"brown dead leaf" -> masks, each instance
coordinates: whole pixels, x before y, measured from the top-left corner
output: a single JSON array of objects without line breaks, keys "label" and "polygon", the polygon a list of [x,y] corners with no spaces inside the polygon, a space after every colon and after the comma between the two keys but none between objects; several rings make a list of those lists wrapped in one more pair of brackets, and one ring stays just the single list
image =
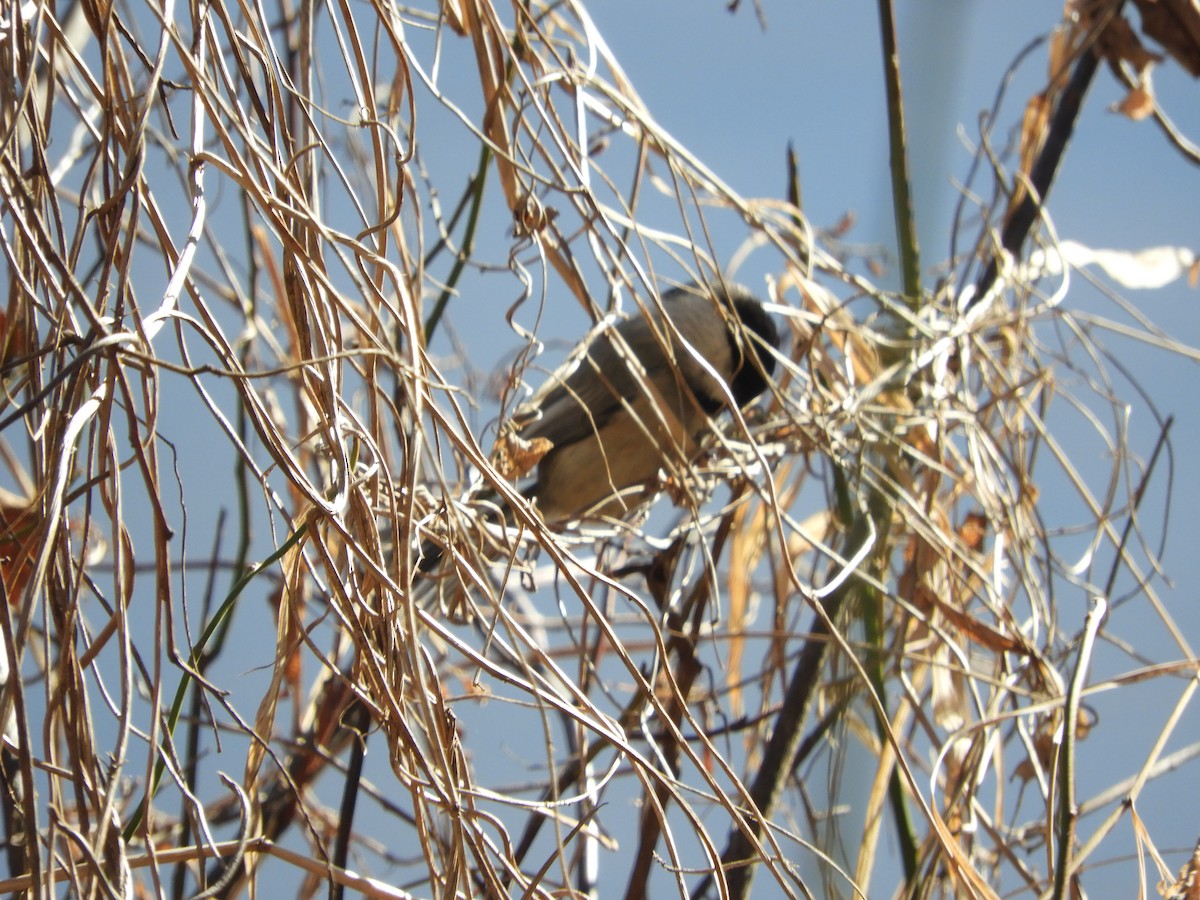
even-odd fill
[{"label": "brown dead leaf", "polygon": [[[1021,128],[1019,172],[1029,175],[1042,149],[1048,132],[1052,103],[1046,92],[1032,96],[1026,105]],[[1020,181],[1012,202],[1008,205],[1010,210],[1017,208],[1024,192],[1024,182]]]},{"label": "brown dead leaf", "polygon": [[510,480],[520,478],[529,473],[554,446],[552,442],[544,438],[536,438],[531,441],[521,438],[511,427],[501,431],[491,455],[492,464],[503,477]]},{"label": "brown dead leaf", "polygon": [[1124,62],[1129,64],[1141,74],[1155,64],[1163,61],[1162,55],[1147,49],[1129,23],[1124,17],[1116,16],[1110,20],[1098,39],[1097,50],[1102,57],[1110,62],[1117,64]]},{"label": "brown dead leaf", "polygon": [[938,605],[945,618],[957,628],[960,633],[976,644],[997,653],[1016,653],[1028,656],[1028,649],[1020,639],[983,622],[967,613],[939,601]]},{"label": "brown dead leaf", "polygon": [[0,370],[7,372],[15,362],[30,355],[34,349],[31,339],[31,333],[27,326],[25,317],[18,308],[10,312],[0,311]]},{"label": "brown dead leaf", "polygon": [[966,515],[958,530],[959,537],[971,551],[978,552],[982,550],[988,527],[987,517],[981,512],[973,512]]},{"label": "brown dead leaf", "polygon": [[1137,72],[1137,83],[1122,100],[1111,107],[1113,111],[1122,113],[1132,120],[1139,121],[1151,115],[1155,108],[1155,99],[1151,82],[1151,68],[1163,60],[1162,55],[1148,50],[1125,18],[1118,16],[1111,19],[1103,30],[1097,42],[1097,49],[1101,56],[1115,67],[1127,64]]},{"label": "brown dead leaf", "polygon": [[1194,77],[1200,77],[1200,0],[1135,0],[1140,14],[1143,33],[1161,45],[1173,59]]},{"label": "brown dead leaf", "polygon": [[1120,113],[1135,121],[1140,121],[1150,116],[1154,111],[1156,103],[1152,92],[1147,82],[1136,86],[1128,92],[1124,99],[1111,107],[1112,111]]},{"label": "brown dead leaf", "polygon": [[0,491],[0,573],[10,605],[15,605],[19,603],[32,571],[44,525],[38,503],[7,491]]}]

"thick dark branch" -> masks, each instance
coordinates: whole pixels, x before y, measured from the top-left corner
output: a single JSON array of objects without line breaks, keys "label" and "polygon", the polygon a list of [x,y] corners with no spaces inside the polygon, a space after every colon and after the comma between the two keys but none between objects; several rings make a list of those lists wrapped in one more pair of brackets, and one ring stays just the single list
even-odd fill
[{"label": "thick dark branch", "polygon": [[[1074,129],[1087,92],[1094,78],[1100,59],[1094,47],[1089,46],[1082,51],[1068,84],[1059,99],[1053,114],[1046,140],[1030,172],[1029,188],[1022,192],[1020,202],[1008,218],[1001,235],[1001,245],[1004,251],[1014,256],[1018,255],[1037,217],[1041,204],[1048,195]],[[998,276],[999,266],[997,258],[993,257],[989,262],[967,306],[970,308],[993,289]]]}]

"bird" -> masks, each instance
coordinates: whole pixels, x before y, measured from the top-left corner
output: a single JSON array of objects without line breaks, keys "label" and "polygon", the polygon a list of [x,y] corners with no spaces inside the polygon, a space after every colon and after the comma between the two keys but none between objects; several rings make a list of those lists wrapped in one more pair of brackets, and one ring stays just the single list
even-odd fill
[{"label": "bird", "polygon": [[[659,471],[685,472],[700,450],[702,438],[714,418],[731,405],[742,408],[766,391],[775,368],[780,335],[768,310],[746,287],[730,282],[708,285],[686,284],[663,292],[660,304],[648,303],[645,310],[612,324],[594,329],[530,398],[515,409],[497,443],[508,462],[498,468],[533,477],[520,491],[549,526],[560,527],[573,520],[623,517],[639,507],[657,492]],[[418,569],[430,572],[442,558],[443,550],[426,541]]]},{"label": "bird", "polygon": [[695,284],[666,291],[660,306],[650,305],[646,314],[628,317],[611,328],[595,331],[514,415],[509,428],[518,441],[547,449],[536,464],[536,479],[524,492],[547,522],[624,514],[640,504],[658,472],[690,463],[712,418],[733,401],[740,409],[765,391],[774,369],[779,337],[773,319],[747,288],[733,284],[715,287],[715,299]]}]

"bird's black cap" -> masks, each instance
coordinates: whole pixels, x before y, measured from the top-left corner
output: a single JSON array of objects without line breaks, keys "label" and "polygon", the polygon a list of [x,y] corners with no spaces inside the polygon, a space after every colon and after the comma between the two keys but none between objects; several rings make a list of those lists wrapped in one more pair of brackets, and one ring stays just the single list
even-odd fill
[{"label": "bird's black cap", "polygon": [[[733,309],[746,331],[739,336],[732,328],[729,336],[734,359],[740,359],[730,386],[731,393],[739,406],[747,404],[766,390],[769,378],[774,374],[776,362],[773,351],[779,349],[779,334],[775,322],[759,300],[743,290],[730,289]],[[752,356],[745,351],[748,346]]]}]

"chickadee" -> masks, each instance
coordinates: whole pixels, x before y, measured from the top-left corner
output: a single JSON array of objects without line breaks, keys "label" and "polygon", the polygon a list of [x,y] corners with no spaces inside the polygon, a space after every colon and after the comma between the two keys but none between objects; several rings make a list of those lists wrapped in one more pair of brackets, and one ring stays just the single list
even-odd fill
[{"label": "chickadee", "polygon": [[[576,519],[623,515],[647,499],[659,470],[682,472],[694,458],[709,420],[727,407],[730,396],[739,409],[764,392],[774,371],[779,336],[773,319],[744,286],[714,286],[715,298],[696,285],[675,288],[662,295],[662,304],[592,334],[525,404],[516,409],[502,441],[523,448],[537,460],[535,481],[522,491],[550,524]],[[426,543],[419,568],[428,573],[436,566],[443,553]]]},{"label": "chickadee", "polygon": [[[547,522],[560,523],[580,518],[624,515],[648,498],[659,470],[682,473],[694,458],[708,421],[727,407],[730,396],[740,409],[764,391],[775,368],[774,350],[779,349],[779,333],[762,303],[737,283],[717,288],[714,299],[693,284],[662,294],[662,305],[603,330],[595,331],[512,417],[501,446],[514,446],[536,460],[536,477],[521,493],[533,502]],[[432,572],[443,557],[443,549],[427,540],[421,548],[419,570]],[[486,493],[476,499],[496,500]]]},{"label": "chickadee", "polygon": [[537,464],[536,480],[525,492],[548,522],[622,514],[639,505],[659,470],[682,471],[696,455],[698,442],[712,417],[727,407],[729,396],[741,408],[763,392],[774,369],[779,336],[772,318],[746,288],[733,284],[716,288],[716,301],[693,285],[665,292],[661,305],[593,334],[512,418],[512,432],[519,441],[548,448]]}]

